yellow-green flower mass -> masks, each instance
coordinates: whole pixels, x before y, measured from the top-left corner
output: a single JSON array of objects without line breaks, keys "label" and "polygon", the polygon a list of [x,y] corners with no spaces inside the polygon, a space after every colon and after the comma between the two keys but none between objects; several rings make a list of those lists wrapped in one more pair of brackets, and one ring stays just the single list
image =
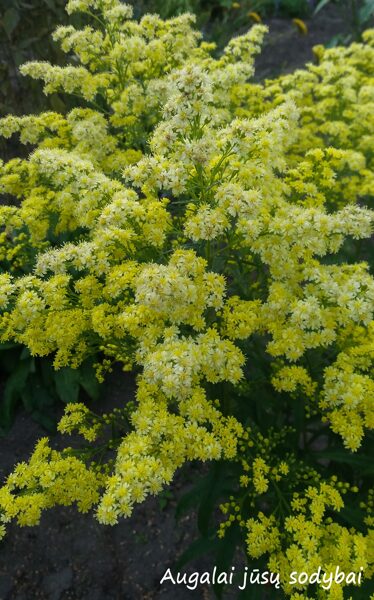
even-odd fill
[{"label": "yellow-green flower mass", "polygon": [[[243,505],[234,498],[221,506],[227,517],[217,533],[222,537],[235,521],[243,531],[249,558],[265,556],[270,569],[281,573],[285,594],[292,598],[307,598],[303,584],[296,589],[288,585],[290,571],[332,570],[337,563],[348,572],[363,567],[365,579],[373,573],[372,492],[361,500],[361,524],[350,528],[340,520],[345,494],[355,494],[359,489],[339,479],[316,460],[313,467],[291,448],[283,454],[276,448],[295,427],[291,416],[274,431],[260,432],[258,426],[242,416],[258,355],[253,350],[255,342],[265,358],[274,397],[290,397],[290,406],[305,405],[305,418],[339,440],[341,451],[354,457],[374,423],[374,387],[372,377],[374,350],[374,281],[360,253],[343,254],[347,245],[355,248],[372,234],[373,212],[367,207],[373,189],[374,105],[374,30],[348,47],[315,48],[315,62],[294,73],[261,83],[251,83],[255,60],[267,28],[260,24],[232,40],[220,55],[193,28],[194,18],[188,14],[165,21],[152,14],[133,21],[130,7],[115,0],[69,0],[66,11],[86,13],[88,25],[79,30],[71,26],[57,28],[54,36],[71,63],[61,68],[42,61],[24,64],[21,73],[43,81],[45,94],[59,92],[80,97],[79,107],[65,114],[50,112],[22,117],[10,115],[0,121],[0,134],[6,138],[18,133],[22,143],[34,145],[31,155],[0,164],[0,191],[18,200],[0,208],[1,237],[0,314],[1,340],[22,343],[35,357],[53,355],[54,367],[78,367],[88,357],[95,355],[100,379],[115,361],[138,373],[135,403],[110,415],[96,416],[83,403],[68,405],[58,427],[62,433],[79,432],[86,442],[82,452],[52,450],[45,439],[39,441],[29,462],[18,464],[0,489],[0,535],[13,518],[21,525],[34,525],[45,508],[75,503],[81,512],[93,508],[100,523],[111,524],[130,515],[135,504],[162,490],[186,461],[225,460],[239,471],[237,485],[251,505],[251,516],[242,514]],[[95,445],[110,424],[126,423],[120,436],[108,444],[109,458],[94,463]],[[344,599],[344,588],[335,584],[317,598]],[[284,489],[277,511],[265,498]],[[237,393],[238,402],[230,403],[222,389]]]}]

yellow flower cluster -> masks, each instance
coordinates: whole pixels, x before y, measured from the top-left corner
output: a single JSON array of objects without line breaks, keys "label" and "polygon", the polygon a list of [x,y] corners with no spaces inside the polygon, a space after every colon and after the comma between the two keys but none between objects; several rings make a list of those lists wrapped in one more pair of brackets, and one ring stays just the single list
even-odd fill
[{"label": "yellow flower cluster", "polygon": [[300,388],[307,396],[313,396],[317,385],[311,378],[307,371],[304,367],[292,365],[293,366],[285,366],[279,369],[276,375],[272,380],[272,384],[277,391],[282,391],[293,392]]},{"label": "yellow flower cluster", "polygon": [[[361,503],[361,509],[366,509],[368,514],[364,526],[364,532],[343,526],[339,521],[339,513],[349,504],[344,502],[343,495],[357,495],[358,488],[342,482],[334,475],[327,481],[323,481],[319,473],[290,454],[286,456],[286,463],[278,458],[287,436],[292,435],[292,429],[270,430],[267,438],[247,428],[241,437],[236,459],[241,465],[240,487],[234,496],[220,507],[225,519],[219,526],[218,537],[224,538],[229,528],[239,527],[245,540],[248,556],[253,559],[265,559],[266,566],[271,572],[279,574],[282,590],[293,600],[310,597],[309,577],[317,573],[325,577],[325,587],[319,587],[316,597],[331,600],[340,600],[344,599],[344,583],[334,583],[330,574],[335,572],[337,567],[342,572],[360,574],[369,579],[374,572],[373,531],[370,527],[370,518],[372,503],[372,490],[369,494],[368,503]],[[296,574],[307,573],[308,578],[298,582]],[[264,460],[264,456],[271,457],[268,463]],[[271,512],[267,510],[268,505],[272,507]],[[248,514],[258,513],[248,518]]]},{"label": "yellow flower cluster", "polygon": [[[322,483],[317,487],[309,485],[303,497],[296,493],[291,503],[293,514],[280,522],[273,516],[267,517],[261,512],[256,519],[251,518],[246,522],[248,553],[255,559],[267,553],[268,557],[267,567],[273,572],[279,573],[284,591],[292,598],[309,597],[301,595],[296,592],[306,592],[309,583],[299,583],[293,573],[318,573],[318,569],[326,574],[334,572],[338,564],[341,571],[359,573],[363,571],[368,579],[372,576],[374,565],[372,550],[373,537],[370,533],[366,535],[343,526],[325,514],[330,511],[339,512],[344,506],[340,493],[332,486],[326,483]],[[319,597],[331,600],[338,600],[344,598],[344,584],[331,582],[330,586],[325,586],[325,591]]]},{"label": "yellow flower cluster", "polygon": [[107,478],[106,490],[100,501],[97,511],[97,516],[100,522],[108,524],[116,523],[119,516],[130,516],[134,503],[143,501],[147,495],[160,492],[163,486],[171,481],[176,470],[187,460],[212,460],[221,458],[232,459],[236,453],[237,442],[242,432],[242,426],[233,417],[224,417],[207,398],[204,389],[196,387],[179,403],[179,414],[174,414],[168,410],[167,397],[159,390],[157,385],[148,383],[143,377],[139,383],[137,394],[138,407],[133,413],[131,419],[135,429],[123,439],[118,448],[113,475]]},{"label": "yellow flower cluster", "polygon": [[351,343],[348,345],[345,339],[344,349],[338,355],[336,361],[325,369],[325,379],[320,406],[331,423],[332,430],[341,435],[347,448],[355,450],[359,447],[364,436],[364,427],[372,429],[374,425],[374,382],[372,376],[374,353],[374,323],[372,320],[367,329],[358,326],[351,334]]},{"label": "yellow flower cluster", "polygon": [[[246,396],[264,377],[274,396],[267,407],[292,395],[292,408],[314,401],[313,418],[340,435],[347,450],[358,450],[366,429],[373,428],[373,343],[374,281],[356,243],[371,237],[374,213],[365,206],[373,188],[373,31],[348,48],[315,49],[318,63],[261,85],[249,82],[266,28],[260,24],[230,42],[218,58],[213,58],[214,45],[202,41],[189,14],[166,21],[149,14],[137,22],[131,18],[131,8],[116,0],[69,0],[66,10],[84,12],[90,24],[79,31],[71,26],[58,28],[54,37],[73,60],[66,68],[31,62],[22,68],[23,73],[44,81],[46,94],[60,91],[79,96],[81,105],[64,115],[52,112],[24,117],[8,116],[0,121],[0,134],[7,138],[19,133],[21,141],[35,146],[29,157],[0,164],[0,192],[16,197],[14,204],[1,206],[0,339],[26,345],[34,356],[54,355],[54,367],[78,367],[89,355],[97,358],[99,376],[114,360],[139,371],[135,404],[128,417],[110,416],[116,435],[100,446],[107,421],[91,414],[83,404],[68,406],[59,426],[61,433],[79,432],[87,440],[94,455],[98,448],[113,453],[104,471],[94,468],[91,454],[56,453],[41,440],[29,464],[19,465],[0,491],[0,512],[4,523],[15,517],[22,525],[37,522],[42,508],[74,502],[84,511],[95,504],[99,521],[113,524],[149,494],[159,492],[184,462],[191,460],[235,459],[245,426],[256,417]],[[279,459],[274,445],[257,431],[257,453],[241,461],[240,484],[258,515],[237,519],[247,532],[248,553],[255,558],[269,552],[272,567],[286,574],[292,563],[312,569],[319,562],[327,569],[344,551],[343,559],[367,566],[366,537],[328,520],[327,511],[339,511],[343,501],[333,485],[322,481],[319,469],[300,466],[290,452]],[[286,501],[278,488],[295,468],[304,490]],[[271,515],[255,498],[276,494],[279,515]],[[296,423],[287,406],[281,425]],[[304,446],[313,431],[315,420],[302,439]],[[283,517],[286,536],[280,531],[279,516]]]},{"label": "yellow flower cluster", "polygon": [[13,472],[8,477],[5,485],[0,489],[0,519],[3,524],[15,518],[20,525],[34,525],[39,523],[41,512],[47,508],[57,505],[67,506],[76,503],[78,508],[81,512],[86,512],[99,501],[99,493],[103,486],[103,479],[99,473],[89,468],[79,459],[69,454],[68,449],[61,453],[50,449],[47,438],[42,438],[37,444],[29,463],[19,463]]},{"label": "yellow flower cluster", "polygon": [[62,433],[71,433],[75,430],[87,440],[87,441],[92,442],[96,440],[101,428],[101,423],[93,416],[85,405],[81,403],[71,403],[66,407],[65,412],[58,425],[58,430]]}]

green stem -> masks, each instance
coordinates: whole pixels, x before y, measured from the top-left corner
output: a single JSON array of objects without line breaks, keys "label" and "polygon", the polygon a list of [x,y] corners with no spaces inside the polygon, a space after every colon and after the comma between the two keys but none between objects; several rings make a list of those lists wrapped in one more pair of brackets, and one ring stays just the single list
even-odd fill
[{"label": "green stem", "polygon": [[278,486],[275,481],[272,480],[272,483],[275,490],[278,498],[281,504],[283,503],[284,507],[287,509],[288,513],[291,513],[291,508],[281,492]]}]

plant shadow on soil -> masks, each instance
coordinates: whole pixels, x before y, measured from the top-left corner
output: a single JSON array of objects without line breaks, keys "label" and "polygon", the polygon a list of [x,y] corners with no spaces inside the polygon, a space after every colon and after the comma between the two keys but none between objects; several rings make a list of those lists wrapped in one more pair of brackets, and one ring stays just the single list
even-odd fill
[{"label": "plant shadow on soil", "polygon": [[[154,599],[177,600],[194,599],[209,600],[214,597],[210,588],[203,586],[192,592],[183,586],[160,585],[160,578],[197,536],[196,520],[192,511],[176,522],[174,512],[178,498],[191,487],[192,481],[203,472],[197,465],[182,470],[171,487],[171,493],[162,501],[158,498],[151,498],[136,508],[132,517],[113,527],[99,525],[91,514],[81,516],[74,507],[53,509],[44,514],[40,526],[31,528],[21,528],[10,526],[6,537],[0,544],[0,600],[150,600]],[[256,80],[273,77],[280,73],[289,72],[313,60],[312,47],[317,44],[327,44],[335,34],[343,32],[347,28],[336,10],[329,8],[308,22],[309,35],[301,36],[289,19],[269,19],[270,31],[263,52],[257,60]],[[25,413],[20,413],[10,433],[0,440],[0,477],[2,481],[15,463],[28,458],[38,438],[46,435],[45,431]],[[133,396],[134,382],[131,376],[116,371],[108,380],[103,397],[98,403],[100,412],[107,412]],[[202,572],[212,567],[209,556],[194,562],[190,568]],[[61,436],[53,436],[53,446],[61,446]]]},{"label": "plant shadow on soil", "polygon": [[[33,599],[50,600],[124,600],[162,598],[180,600],[187,598],[209,598],[200,590],[195,592],[165,584],[160,588],[160,581],[164,573],[197,535],[193,515],[187,514],[177,522],[174,514],[178,496],[189,489],[194,478],[202,473],[195,464],[182,469],[168,493],[156,498],[150,498],[135,508],[132,518],[123,520],[116,526],[101,526],[91,514],[79,514],[74,507],[60,507],[47,511],[42,517],[40,526],[20,528],[11,524],[4,540],[0,544],[0,600],[29,600]],[[1,481],[10,472],[15,463],[26,459],[32,451],[37,439],[46,435],[45,430],[23,413],[19,413],[8,436],[0,439],[0,475]],[[135,384],[133,377],[118,370],[109,377],[103,397],[90,405],[94,411],[107,412],[133,397]],[[58,434],[51,436],[52,448],[62,448],[65,443],[73,443],[69,437]],[[209,561],[203,561],[198,568],[205,564],[208,569]]]}]

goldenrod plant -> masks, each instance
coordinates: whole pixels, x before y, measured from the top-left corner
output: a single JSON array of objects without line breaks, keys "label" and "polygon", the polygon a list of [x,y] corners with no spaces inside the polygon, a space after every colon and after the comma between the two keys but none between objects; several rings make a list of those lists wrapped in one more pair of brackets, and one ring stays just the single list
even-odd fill
[{"label": "goldenrod plant", "polygon": [[[66,11],[85,13],[88,24],[81,30],[60,26],[54,34],[71,61],[65,68],[38,61],[22,66],[22,73],[43,81],[45,93],[73,94],[80,104],[66,115],[50,112],[22,117],[9,116],[0,121],[1,134],[35,146],[29,157],[1,164],[0,189],[18,201],[2,208],[1,341],[21,343],[36,357],[53,356],[55,370],[77,367],[94,355],[99,380],[116,362],[137,375],[136,397],[109,414],[95,414],[82,402],[69,402],[58,427],[62,434],[80,433],[82,446],[55,451],[46,438],[39,441],[29,461],[18,464],[0,489],[1,532],[13,518],[21,525],[37,525],[43,510],[56,505],[76,504],[79,511],[93,510],[100,523],[113,525],[131,514],[136,504],[170,484],[177,470],[189,461],[211,461],[211,472],[196,484],[196,493],[183,501],[179,511],[198,499],[201,540],[195,551],[214,546],[222,566],[241,542],[251,566],[264,566],[281,575],[280,597],[332,599],[368,597],[366,585],[374,569],[370,442],[374,418],[373,351],[374,282],[369,267],[373,214],[368,205],[373,187],[373,30],[348,48],[315,48],[316,64],[263,84],[250,83],[266,27],[255,24],[246,34],[232,39],[217,59],[212,56],[214,45],[206,43],[193,28],[194,18],[187,14],[166,21],[147,13],[139,22],[132,20],[131,8],[115,0],[69,0]],[[361,574],[361,587],[332,583],[329,588],[291,578],[292,572],[332,571],[336,565]],[[220,526],[214,519],[214,508],[220,505],[224,514]]]}]

